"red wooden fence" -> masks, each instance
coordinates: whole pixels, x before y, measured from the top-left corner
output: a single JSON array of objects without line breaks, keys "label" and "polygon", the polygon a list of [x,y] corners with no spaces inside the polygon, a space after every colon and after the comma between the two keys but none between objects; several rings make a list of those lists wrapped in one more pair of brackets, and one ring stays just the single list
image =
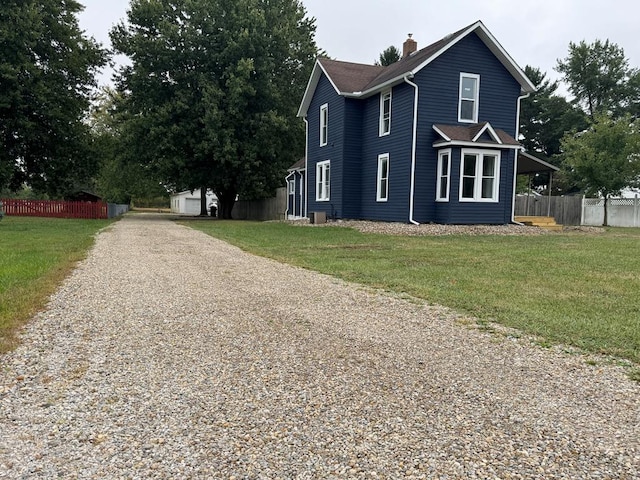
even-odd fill
[{"label": "red wooden fence", "polygon": [[67,218],[96,219],[108,219],[108,207],[107,203],[101,202],[78,202],[56,201],[33,200],[1,199],[4,206],[4,211],[7,216],[27,216],[44,217]]}]

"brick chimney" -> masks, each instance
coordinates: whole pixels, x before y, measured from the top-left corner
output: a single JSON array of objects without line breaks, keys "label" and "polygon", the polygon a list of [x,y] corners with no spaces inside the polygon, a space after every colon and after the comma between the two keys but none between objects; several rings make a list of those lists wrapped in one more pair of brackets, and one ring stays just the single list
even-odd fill
[{"label": "brick chimney", "polygon": [[407,35],[409,37],[403,44],[403,53],[402,58],[406,57],[412,53],[417,51],[417,43],[416,41],[412,39],[412,35],[411,33]]}]

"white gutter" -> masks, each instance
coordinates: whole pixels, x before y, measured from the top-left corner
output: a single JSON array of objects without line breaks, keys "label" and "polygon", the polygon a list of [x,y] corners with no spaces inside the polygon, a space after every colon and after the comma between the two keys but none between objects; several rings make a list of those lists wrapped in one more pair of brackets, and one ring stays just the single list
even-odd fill
[{"label": "white gutter", "polygon": [[417,139],[417,129],[418,107],[419,92],[418,85],[410,81],[409,78],[413,78],[413,74],[409,74],[403,78],[406,83],[413,87],[415,92],[414,97],[413,128],[412,148],[411,159],[411,167],[410,190],[409,222],[416,225],[420,224],[413,219],[414,211],[415,176]]},{"label": "white gutter", "polygon": [[[513,188],[512,198],[511,221],[512,223],[520,225],[524,224],[515,221],[515,213],[516,191],[517,176],[518,154],[522,148],[514,151],[514,165]],[[520,128],[519,121],[521,106],[521,100],[528,98],[531,93],[527,93],[518,97],[517,102],[516,122],[515,131],[515,137],[516,141],[519,141],[519,134]]]},{"label": "white gutter", "polygon": [[304,211],[301,213],[303,217],[307,217],[308,207],[308,146],[309,126],[308,119],[304,115],[303,120],[305,124],[305,163],[304,186]]}]

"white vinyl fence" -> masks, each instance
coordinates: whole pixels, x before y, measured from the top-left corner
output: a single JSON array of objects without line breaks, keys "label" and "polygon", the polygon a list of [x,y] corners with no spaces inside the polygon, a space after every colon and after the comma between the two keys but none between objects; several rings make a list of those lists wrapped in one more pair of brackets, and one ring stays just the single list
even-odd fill
[{"label": "white vinyl fence", "polygon": [[[609,199],[607,206],[609,226],[630,227],[640,227],[640,201],[637,194],[635,198],[619,198]],[[583,198],[582,207],[582,225],[595,226],[601,226],[604,222],[604,199],[593,199]]]}]

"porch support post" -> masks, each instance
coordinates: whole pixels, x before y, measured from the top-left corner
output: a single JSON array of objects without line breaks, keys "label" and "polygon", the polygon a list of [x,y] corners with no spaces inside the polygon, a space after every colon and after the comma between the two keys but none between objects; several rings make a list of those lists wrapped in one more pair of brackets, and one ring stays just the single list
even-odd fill
[{"label": "porch support post", "polygon": [[553,172],[549,170],[549,175],[548,194],[548,209],[547,216],[550,217],[551,205],[551,199],[552,195],[551,192],[552,186]]}]

